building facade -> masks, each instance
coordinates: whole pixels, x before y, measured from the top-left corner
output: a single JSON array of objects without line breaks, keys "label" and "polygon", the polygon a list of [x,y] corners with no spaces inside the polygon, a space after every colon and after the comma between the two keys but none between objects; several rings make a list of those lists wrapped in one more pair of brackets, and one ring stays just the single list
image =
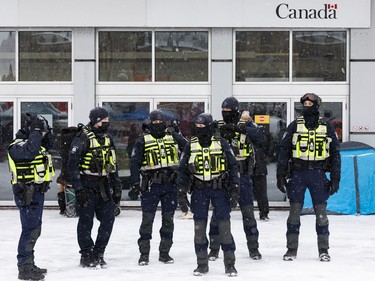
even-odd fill
[{"label": "building facade", "polygon": [[[201,112],[211,112],[216,120],[221,118],[221,102],[228,96],[235,96],[240,102],[242,110],[249,110],[257,122],[265,127],[268,134],[267,157],[270,169],[269,184],[274,185],[274,164],[277,158],[278,142],[287,124],[301,112],[299,98],[306,92],[316,93],[323,98],[322,115],[332,121],[341,141],[360,141],[375,147],[375,116],[372,112],[375,96],[375,28],[372,20],[375,13],[372,0],[340,0],[335,2],[298,0],[285,1],[219,0],[186,1],[178,0],[113,0],[109,1],[87,0],[74,1],[38,0],[0,0],[4,12],[0,20],[0,117],[1,127],[0,166],[6,163],[6,147],[20,127],[24,113],[43,114],[53,125],[57,142],[62,128],[79,123],[87,123],[89,110],[98,105],[103,106],[110,112],[111,130],[120,154],[120,174],[125,178],[129,175],[128,160],[134,139],[141,133],[141,124],[151,110],[161,107],[170,119],[179,119],[182,133],[189,137],[189,122]],[[57,165],[59,156],[56,148],[55,158]],[[0,185],[10,185],[6,179]]]}]

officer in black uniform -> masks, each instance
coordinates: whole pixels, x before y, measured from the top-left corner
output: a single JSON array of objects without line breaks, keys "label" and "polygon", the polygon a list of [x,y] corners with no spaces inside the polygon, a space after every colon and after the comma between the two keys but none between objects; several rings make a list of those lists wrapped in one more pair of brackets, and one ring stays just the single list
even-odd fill
[{"label": "officer in black uniform", "polygon": [[[282,192],[286,192],[290,202],[290,207],[289,216],[287,222],[287,231],[286,236],[288,249],[283,259],[287,261],[295,260],[297,254],[299,235],[300,223],[300,215],[303,205],[306,188],[308,188],[310,192],[316,217],[316,223],[317,241],[320,261],[330,261],[330,257],[328,253],[329,245],[329,224],[326,211],[327,199],[336,192],[338,191],[341,171],[340,145],[334,127],[327,121],[319,117],[319,107],[322,101],[320,97],[312,93],[308,93],[301,97],[300,101],[303,106],[303,115],[292,122],[288,127],[280,143],[280,148],[277,166],[277,186]],[[330,180],[325,176],[328,171],[330,174]]]},{"label": "officer in black uniform", "polygon": [[161,240],[159,247],[159,261],[166,263],[174,263],[173,259],[169,254],[173,241],[174,222],[173,219],[176,208],[176,186],[175,182],[180,153],[187,142],[180,134],[174,132],[172,128],[166,128],[166,122],[164,114],[161,110],[157,109],[150,113],[149,122],[145,122],[144,134],[136,140],[131,156],[131,181],[133,186],[128,195],[133,199],[137,199],[139,193],[142,193],[141,199],[142,215],[142,222],[139,230],[140,236],[138,243],[140,254],[138,265],[143,266],[149,264],[150,245],[150,241],[152,237],[152,228],[159,201],[161,205],[162,225],[160,231]]},{"label": "officer in black uniform", "polygon": [[194,226],[195,232],[194,241],[198,267],[193,271],[194,275],[203,275],[207,273],[209,269],[208,264],[208,242],[206,232],[208,220],[208,215],[210,203],[213,205],[213,216],[215,216],[218,230],[218,242],[221,246],[224,253],[224,257],[225,273],[229,276],[237,276],[237,271],[235,265],[235,243],[231,234],[230,219],[231,207],[236,206],[239,198],[239,172],[236,159],[231,148],[228,144],[218,133],[214,134],[215,129],[211,114],[203,113],[198,115],[194,122],[195,128],[191,135],[197,136],[192,138],[189,144],[185,146],[181,159],[179,167],[178,186],[178,200],[180,207],[183,212],[187,212],[189,204],[187,197],[187,193],[191,186],[191,210],[194,215]]},{"label": "officer in black uniform", "polygon": [[42,218],[44,202],[44,194],[48,189],[54,173],[51,156],[47,151],[53,147],[53,139],[51,130],[46,119],[41,116],[32,116],[27,113],[27,119],[22,129],[17,132],[16,139],[8,146],[8,158],[12,179],[14,198],[16,205],[20,212],[20,217],[22,230],[18,246],[18,254],[17,256],[19,273],[18,278],[22,280],[43,280],[47,270],[36,266],[34,262],[34,246],[41,233]]},{"label": "officer in black uniform", "polygon": [[[97,267],[106,268],[107,265],[103,257],[105,250],[110,238],[115,218],[115,204],[119,203],[121,199],[121,183],[118,176],[115,149],[114,143],[112,139],[107,133],[109,122],[108,112],[103,107],[96,107],[90,111],[89,117],[90,123],[73,139],[68,160],[68,175],[76,194],[77,212],[79,216],[77,228],[77,237],[81,255],[80,266],[90,268]],[[95,215],[100,223],[97,236],[95,243],[91,237],[92,226]]]},{"label": "officer in black uniform", "polygon": [[[240,121],[239,103],[237,99],[233,97],[227,97],[222,104],[222,111],[223,121],[219,121],[219,130],[221,135],[230,145],[236,157],[240,173],[240,192],[239,205],[242,213],[244,230],[246,237],[249,254],[250,258],[254,260],[260,260],[262,257],[258,249],[259,245],[258,241],[259,233],[256,220],[254,216],[252,176],[254,167],[254,162],[253,143],[260,144],[264,139],[264,134],[262,129],[252,121]],[[219,248],[219,244],[217,239],[218,235],[218,228],[215,215],[211,217],[210,230],[210,247],[209,260],[215,260],[218,258]]]}]

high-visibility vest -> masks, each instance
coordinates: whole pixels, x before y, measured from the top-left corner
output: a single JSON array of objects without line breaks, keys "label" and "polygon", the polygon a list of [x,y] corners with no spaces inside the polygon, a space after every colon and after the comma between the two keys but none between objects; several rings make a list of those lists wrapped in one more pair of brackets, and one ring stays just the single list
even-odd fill
[{"label": "high-visibility vest", "polygon": [[193,176],[202,181],[210,181],[214,179],[218,178],[226,172],[227,168],[227,163],[226,159],[220,140],[212,136],[210,147],[203,148],[200,144],[198,138],[195,137],[191,139],[190,146],[190,157],[188,161],[189,165],[190,172],[192,172]]},{"label": "high-visibility vest", "polygon": [[[253,155],[253,145],[249,138],[244,134],[238,133],[240,132],[235,132],[234,138],[229,140],[227,140],[233,151],[235,156],[238,161],[244,160],[249,157]],[[225,125],[225,121],[219,121],[219,127]],[[240,121],[236,124],[239,125],[245,123],[244,121]]]},{"label": "high-visibility vest", "polygon": [[143,157],[142,170],[154,170],[162,168],[171,167],[177,167],[179,163],[178,146],[174,139],[172,135],[167,134],[162,138],[155,139],[151,134],[146,134],[143,136],[144,140],[144,153]]},{"label": "high-visibility vest", "polygon": [[80,173],[86,175],[105,176],[116,171],[116,154],[114,149],[111,149],[111,142],[109,137],[105,133],[104,138],[104,144],[100,144],[96,137],[94,133],[86,128],[84,128],[83,131],[87,136],[89,140],[89,148],[85,155],[82,157],[80,165]]},{"label": "high-visibility vest", "polygon": [[302,117],[298,117],[296,121],[297,125],[296,130],[292,137],[292,154],[293,158],[298,159],[310,161],[319,161],[327,159],[330,155],[329,150],[332,139],[327,136],[327,126],[325,122],[320,118],[318,123],[318,127],[313,130],[309,130],[305,125],[305,119]]},{"label": "high-visibility vest", "polygon": [[[33,160],[25,162],[14,162],[8,151],[8,155],[9,168],[12,178],[10,183],[15,184],[18,182],[42,184],[44,182],[50,182],[55,174],[54,170],[51,156],[44,147],[41,147],[37,156]],[[26,140],[20,139],[15,139],[9,146],[9,148],[14,145],[18,144],[22,142],[26,142]]]}]

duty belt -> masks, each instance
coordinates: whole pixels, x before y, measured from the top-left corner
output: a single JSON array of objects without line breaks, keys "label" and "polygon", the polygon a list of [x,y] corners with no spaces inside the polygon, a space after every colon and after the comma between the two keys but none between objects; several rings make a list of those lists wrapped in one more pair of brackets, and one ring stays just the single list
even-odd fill
[{"label": "duty belt", "polygon": [[325,170],[326,168],[326,161],[311,161],[299,160],[295,160],[292,165],[292,170]]},{"label": "duty belt", "polygon": [[221,178],[217,178],[210,181],[202,181],[196,178],[194,178],[193,188],[197,189],[210,188],[215,189],[219,189],[226,188],[226,185],[224,181],[223,177],[219,177]]},{"label": "duty belt", "polygon": [[175,172],[174,172],[169,169],[159,169],[151,174],[150,179],[152,181],[155,183],[161,184],[164,183],[171,183],[175,182],[176,176]]}]

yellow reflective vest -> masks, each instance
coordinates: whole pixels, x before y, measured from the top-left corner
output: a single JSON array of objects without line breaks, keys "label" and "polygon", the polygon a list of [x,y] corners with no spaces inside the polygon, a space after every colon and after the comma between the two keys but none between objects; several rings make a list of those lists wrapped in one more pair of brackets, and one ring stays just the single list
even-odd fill
[{"label": "yellow reflective vest", "polygon": [[100,144],[97,139],[94,133],[86,128],[84,128],[83,131],[87,136],[89,140],[89,148],[85,155],[82,157],[80,165],[80,173],[86,175],[105,176],[116,171],[116,154],[114,149],[111,149],[111,143],[110,139],[107,134],[104,137],[104,144]]},{"label": "yellow reflective vest", "polygon": [[[242,134],[238,132],[236,132],[235,137],[230,144],[234,152],[235,156],[237,160],[244,160],[253,154],[253,148],[252,144],[249,140],[245,134]],[[238,125],[241,123],[246,123],[242,121],[241,121],[237,123],[239,124]]]},{"label": "yellow reflective vest", "polygon": [[144,153],[143,157],[142,170],[154,170],[162,168],[171,167],[175,167],[179,165],[178,145],[175,141],[172,135],[167,134],[162,138],[156,139],[150,134],[144,134]]},{"label": "yellow reflective vest", "polygon": [[[30,183],[42,184],[44,182],[50,182],[55,174],[54,170],[51,156],[44,147],[41,147],[39,152],[37,156],[31,161],[25,162],[14,162],[8,151],[9,169],[11,173],[12,177],[11,183],[16,184],[17,182]],[[10,147],[21,142],[26,142],[22,139],[16,139],[8,146]]]},{"label": "yellow reflective vest", "polygon": [[314,130],[309,130],[305,125],[305,119],[302,117],[298,117],[296,121],[296,131],[292,137],[292,152],[293,158],[310,161],[318,161],[327,159],[330,155],[329,150],[332,139],[327,136],[327,126],[325,122],[320,118],[318,127]]},{"label": "yellow reflective vest", "polygon": [[190,157],[188,162],[190,167],[192,167],[193,176],[198,179],[202,181],[210,181],[214,179],[218,178],[226,172],[227,168],[227,163],[226,159],[220,140],[212,136],[210,147],[204,148],[201,146],[197,137],[191,138],[190,147]]}]

